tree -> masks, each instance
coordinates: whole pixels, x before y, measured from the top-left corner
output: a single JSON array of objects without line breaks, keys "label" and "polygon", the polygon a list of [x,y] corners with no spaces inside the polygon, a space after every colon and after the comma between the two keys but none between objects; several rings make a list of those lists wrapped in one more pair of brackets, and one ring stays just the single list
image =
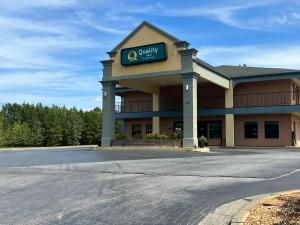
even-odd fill
[{"label": "tree", "polygon": [[0,110],[0,146],[50,146],[67,145],[90,144],[96,144],[100,142],[101,136],[101,110],[98,108],[88,111],[79,111],[75,108],[69,109],[65,107],[59,107],[54,105],[50,107],[44,106],[40,103],[36,105],[28,104],[4,104]]},{"label": "tree", "polygon": [[74,107],[73,109],[68,112],[64,129],[64,144],[69,145],[79,145],[80,143],[81,136],[82,132],[82,126],[83,122],[78,112]]},{"label": "tree", "polygon": [[8,129],[7,144],[9,146],[30,146],[30,130],[29,126],[25,123],[16,122]]},{"label": "tree", "polygon": [[83,121],[84,121],[82,137],[81,143],[84,144],[96,144],[100,143],[102,134],[101,123],[101,111],[99,108],[95,108],[94,110],[87,112],[86,111],[83,115]]},{"label": "tree", "polygon": [[4,129],[4,123],[5,119],[3,114],[0,112],[0,146],[5,146],[6,142],[6,133]]},{"label": "tree", "polygon": [[45,144],[48,146],[57,146],[62,144],[63,138],[63,124],[65,120],[64,121],[63,113],[59,111],[58,107],[53,106],[52,109],[50,109],[46,110],[45,115],[44,123],[45,129]]}]

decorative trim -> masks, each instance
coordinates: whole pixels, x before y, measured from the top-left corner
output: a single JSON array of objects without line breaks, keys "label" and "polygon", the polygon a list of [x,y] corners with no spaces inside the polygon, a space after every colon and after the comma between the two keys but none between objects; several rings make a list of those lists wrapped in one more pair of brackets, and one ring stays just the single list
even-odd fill
[{"label": "decorative trim", "polygon": [[193,72],[189,73],[186,73],[182,74],[181,73],[182,79],[190,79],[191,78],[198,79],[198,77],[199,77],[197,73]]},{"label": "decorative trim", "polygon": [[124,44],[133,36],[144,26],[147,26],[167,37],[174,41],[174,42],[178,42],[182,41],[174,36],[173,36],[159,28],[150,23],[146,21],[144,21],[137,27],[127,36],[114,48],[109,52],[114,52],[116,51]]},{"label": "decorative trim", "polygon": [[186,41],[178,41],[180,42],[176,42],[175,44],[177,48],[186,48],[187,49],[189,47],[190,43]]},{"label": "decorative trim", "polygon": [[108,79],[110,80],[116,80],[114,81],[125,80],[137,79],[153,77],[165,76],[180,75],[182,72],[182,70],[173,70],[171,71],[164,71],[160,72],[146,73],[141,74],[127,75],[126,76],[122,75],[115,75],[112,77]]},{"label": "decorative trim", "polygon": [[116,56],[117,52],[115,51],[111,52],[113,51],[109,52],[106,53],[112,58]]},{"label": "decorative trim", "polygon": [[102,85],[103,86],[114,86],[118,83],[115,81],[102,81],[104,80],[100,81],[100,82]]},{"label": "decorative trim", "polygon": [[111,64],[115,61],[113,60],[101,60],[103,61],[99,61],[104,65],[102,66],[108,66],[113,65]]},{"label": "decorative trim", "polygon": [[192,56],[196,56],[196,55],[198,51],[197,49],[193,48],[189,49],[185,49],[177,51],[183,56],[192,55]]}]

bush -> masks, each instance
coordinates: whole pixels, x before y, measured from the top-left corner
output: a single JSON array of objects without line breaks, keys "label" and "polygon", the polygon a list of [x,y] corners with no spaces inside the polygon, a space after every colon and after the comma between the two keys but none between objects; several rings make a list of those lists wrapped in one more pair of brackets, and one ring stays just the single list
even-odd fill
[{"label": "bush", "polygon": [[143,138],[141,134],[139,133],[137,133],[131,138],[136,139],[142,139]]},{"label": "bush", "polygon": [[205,147],[208,143],[208,141],[206,137],[202,135],[198,140],[198,143],[201,148]]},{"label": "bush", "polygon": [[125,140],[126,139],[126,135],[122,134],[116,134],[116,139],[119,140]]},{"label": "bush", "polygon": [[145,137],[145,139],[182,139],[182,134],[176,133],[169,135],[164,134],[166,133],[160,134],[156,134],[157,133],[153,134],[147,134]]}]

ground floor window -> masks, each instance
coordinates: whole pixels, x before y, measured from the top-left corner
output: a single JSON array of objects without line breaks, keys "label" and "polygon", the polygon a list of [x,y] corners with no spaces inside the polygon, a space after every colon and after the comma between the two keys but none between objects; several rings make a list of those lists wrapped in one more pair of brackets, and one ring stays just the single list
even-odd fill
[{"label": "ground floor window", "polygon": [[142,137],[142,128],[141,124],[132,124],[132,138],[135,139],[141,139]]},{"label": "ground floor window", "polygon": [[258,123],[256,122],[244,122],[244,134],[245,138],[258,138]]},{"label": "ground floor window", "polygon": [[146,134],[152,134],[152,124],[148,123],[150,124],[146,124]]},{"label": "ground floor window", "polygon": [[208,123],[209,127],[209,138],[221,138],[222,130],[222,123],[219,121],[213,121]]},{"label": "ground floor window", "polygon": [[268,138],[279,138],[279,122],[277,121],[265,121],[265,136],[266,140]]},{"label": "ground floor window", "polygon": [[173,128],[174,132],[183,133],[183,122],[181,121],[175,121],[173,125]]}]

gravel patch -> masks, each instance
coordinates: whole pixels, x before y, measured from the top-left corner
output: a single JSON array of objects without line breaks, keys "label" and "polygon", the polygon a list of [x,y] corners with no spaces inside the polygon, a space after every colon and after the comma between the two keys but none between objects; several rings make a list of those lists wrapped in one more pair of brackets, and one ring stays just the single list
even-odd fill
[{"label": "gravel patch", "polygon": [[245,225],[300,225],[300,192],[296,192],[298,193],[285,194],[269,199],[261,201],[256,205],[250,208],[248,213],[249,213],[245,221]]}]

